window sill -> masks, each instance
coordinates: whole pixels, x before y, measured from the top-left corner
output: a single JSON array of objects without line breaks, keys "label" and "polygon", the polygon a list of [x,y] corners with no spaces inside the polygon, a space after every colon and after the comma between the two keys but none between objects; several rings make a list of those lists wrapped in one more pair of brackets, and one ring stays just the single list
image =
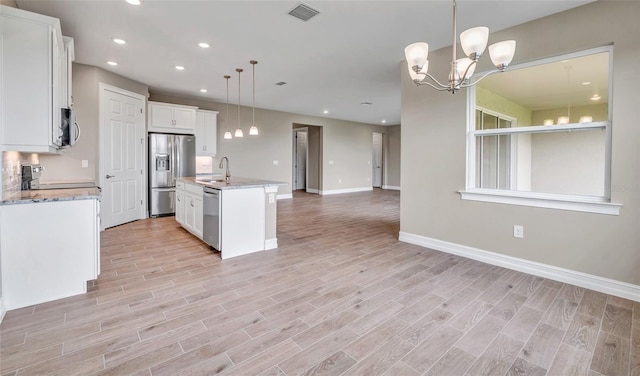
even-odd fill
[{"label": "window sill", "polygon": [[472,189],[458,192],[463,200],[467,200],[506,204],[573,211],[602,214],[611,215],[619,215],[622,205],[608,202],[599,197],[535,193],[531,192],[503,191],[480,189]]}]

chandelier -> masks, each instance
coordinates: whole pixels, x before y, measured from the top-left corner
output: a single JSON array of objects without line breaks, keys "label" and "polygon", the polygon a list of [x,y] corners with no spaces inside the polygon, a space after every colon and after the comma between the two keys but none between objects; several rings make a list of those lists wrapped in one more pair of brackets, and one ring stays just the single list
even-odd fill
[{"label": "chandelier", "polygon": [[[439,91],[447,91],[454,93],[462,88],[473,86],[486,77],[491,74],[504,71],[512,61],[515,52],[516,40],[509,40],[496,43],[489,46],[490,57],[496,69],[488,72],[472,83],[470,79],[474,72],[476,64],[482,55],[487,45],[489,32],[488,27],[476,27],[468,29],[460,34],[460,44],[467,57],[456,59],[457,37],[456,26],[456,0],[453,0],[453,39],[451,68],[448,79],[448,84],[442,84],[428,72],[428,43],[419,42],[408,45],[405,49],[405,56],[408,65],[410,77],[417,86],[427,85]],[[428,77],[432,82],[424,81]]]}]

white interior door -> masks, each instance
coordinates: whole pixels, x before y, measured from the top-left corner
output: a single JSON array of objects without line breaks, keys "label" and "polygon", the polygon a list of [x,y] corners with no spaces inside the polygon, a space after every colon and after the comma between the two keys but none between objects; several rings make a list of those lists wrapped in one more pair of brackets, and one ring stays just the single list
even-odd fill
[{"label": "white interior door", "polygon": [[139,95],[122,90],[101,85],[100,107],[101,131],[101,175],[100,179],[102,191],[102,228],[107,228],[140,219],[144,217],[143,194],[145,190],[143,174],[144,132],[144,99]]},{"label": "white interior door", "polygon": [[295,180],[296,184],[295,189],[306,189],[306,176],[307,154],[307,132],[298,131],[295,132],[296,138],[296,144],[295,167]]},{"label": "white interior door", "polygon": [[372,186],[380,188],[382,187],[382,176],[383,162],[382,133],[373,132],[373,148],[372,161],[373,159],[372,168]]}]

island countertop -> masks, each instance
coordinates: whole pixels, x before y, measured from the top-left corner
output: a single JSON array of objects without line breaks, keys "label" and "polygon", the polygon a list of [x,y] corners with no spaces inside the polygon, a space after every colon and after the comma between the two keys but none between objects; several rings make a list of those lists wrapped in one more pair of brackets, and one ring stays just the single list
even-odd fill
[{"label": "island countertop", "polygon": [[46,202],[79,200],[94,199],[100,200],[101,196],[100,188],[95,187],[93,188],[81,188],[59,189],[35,190],[24,190],[13,193],[7,193],[3,192],[2,198],[0,205],[20,204]]},{"label": "island countertop", "polygon": [[285,182],[281,182],[259,179],[236,177],[231,177],[228,184],[224,181],[224,177],[217,175],[202,175],[204,176],[190,177],[183,177],[177,179],[189,183],[194,183],[220,190],[233,189],[239,189],[256,188],[272,186],[284,186],[289,184]]}]

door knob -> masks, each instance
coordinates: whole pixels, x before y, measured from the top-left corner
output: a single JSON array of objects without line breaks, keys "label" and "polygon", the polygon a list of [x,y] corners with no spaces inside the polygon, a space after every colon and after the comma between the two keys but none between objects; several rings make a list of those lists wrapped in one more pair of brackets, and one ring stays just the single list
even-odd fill
[{"label": "door knob", "polygon": [[107,179],[109,179],[114,177],[116,176],[110,175],[107,174],[105,177]]}]

